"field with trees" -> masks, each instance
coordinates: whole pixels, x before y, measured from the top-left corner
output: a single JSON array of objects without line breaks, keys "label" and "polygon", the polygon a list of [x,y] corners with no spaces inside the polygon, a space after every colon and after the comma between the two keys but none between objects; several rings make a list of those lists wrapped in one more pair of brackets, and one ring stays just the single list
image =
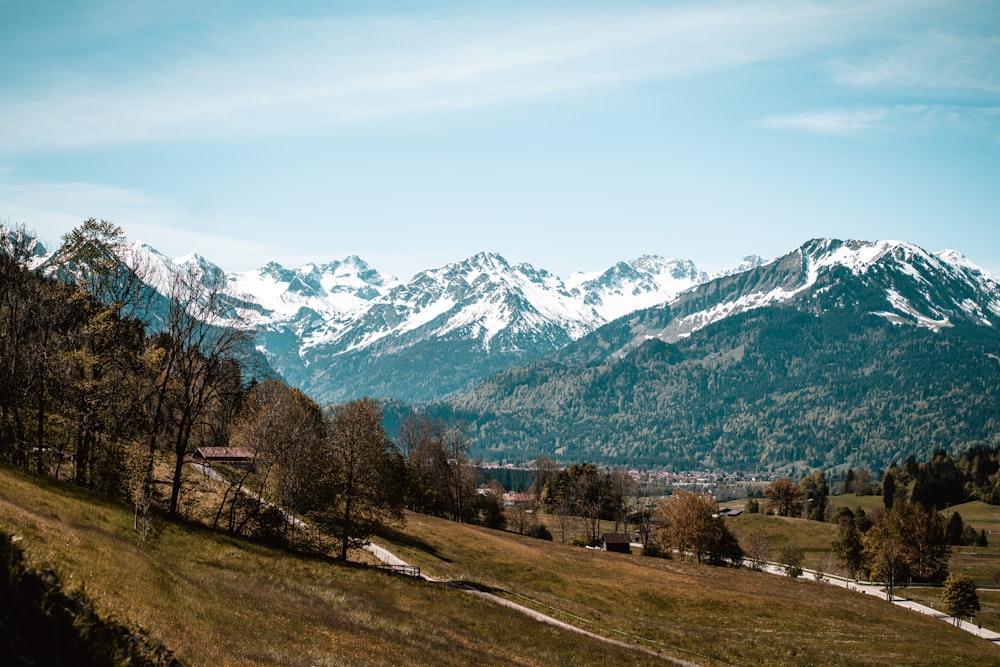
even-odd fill
[{"label": "field with trees", "polygon": [[[171,664],[170,651],[185,664],[464,664],[520,660],[520,664],[649,664],[658,654],[701,664],[943,664],[949,660],[978,661],[996,649],[927,618],[798,576],[804,568],[886,581],[890,590],[934,591],[941,605],[990,625],[997,620],[997,600],[974,588],[1000,582],[1000,547],[989,545],[990,532],[999,529],[1000,450],[978,445],[954,459],[942,449],[920,464],[912,456],[874,480],[866,470],[836,473],[846,495],[833,496],[824,470],[759,484],[738,517],[722,512],[713,497],[696,489],[670,488],[670,495],[643,489],[625,469],[536,458],[531,487],[515,493],[484,477],[474,460],[467,426],[389,403],[396,428],[390,436],[383,404],[368,398],[326,408],[268,374],[255,357],[240,303],[213,275],[174,277],[154,293],[138,268],[123,262],[121,229],[91,219],[67,235],[45,272],[27,269],[31,237],[16,230],[0,239],[0,527],[2,660],[59,661],[45,651],[92,650],[96,665],[105,652],[151,651],[150,664]],[[447,584],[486,590],[627,646],[613,645],[547,626]],[[373,538],[385,543],[438,582],[400,578],[383,571],[363,547]],[[617,543],[642,542],[642,556],[594,551],[611,534]],[[785,564],[790,578],[755,572],[770,560]],[[58,631],[67,641],[32,643],[38,633]]]},{"label": "field with trees", "polygon": [[[64,483],[49,481],[4,467],[0,471],[0,526],[15,537],[32,568],[51,571],[69,592],[86,596],[101,615],[141,628],[187,664],[294,664],[337,665],[509,663],[524,664],[661,664],[659,659],[606,645],[544,625],[451,587],[388,574],[353,557],[351,563],[290,553],[188,523],[165,521],[144,545],[137,540],[132,511]],[[604,553],[412,513],[403,529],[381,541],[434,577],[467,582],[601,634],[703,665],[762,664],[868,665],[885,664],[986,664],[995,659],[997,648],[941,622],[902,610],[881,601],[813,582],[683,561]]]}]

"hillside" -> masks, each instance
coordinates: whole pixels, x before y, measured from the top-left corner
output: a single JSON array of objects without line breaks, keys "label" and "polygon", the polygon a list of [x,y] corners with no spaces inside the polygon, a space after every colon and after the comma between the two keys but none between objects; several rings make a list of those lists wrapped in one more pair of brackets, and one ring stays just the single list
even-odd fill
[{"label": "hillside", "polygon": [[[569,461],[578,460],[678,468],[779,469],[786,466],[831,467],[843,464],[878,469],[912,454],[923,459],[940,447],[955,453],[977,444],[996,445],[1000,414],[1000,300],[995,280],[959,262],[951,263],[904,245],[813,243],[770,264],[697,287],[668,304],[638,312],[606,325],[538,364],[508,370],[437,406],[439,414],[473,423],[479,449],[485,460],[528,461],[542,453]],[[867,265],[850,263],[867,254]]]},{"label": "hillside", "polygon": [[[366,566],[338,566],[324,560],[300,557],[180,524],[165,524],[146,550],[136,547],[130,511],[94,499],[77,489],[38,480],[6,468],[0,469],[0,530],[14,533],[36,567],[51,567],[71,590],[85,590],[99,613],[145,629],[188,665],[312,665],[623,664],[661,664],[646,654],[619,649],[540,624],[452,587],[389,575]],[[995,659],[997,649],[941,622],[904,611],[877,600],[811,582],[788,580],[758,573],[590,551],[411,514],[407,528],[389,541],[400,553],[432,575],[470,582],[594,631],[705,665],[746,664],[891,665],[985,664]]]},{"label": "hillside", "polygon": [[575,664],[591,664],[596,654],[624,665],[650,664],[649,656],[607,646],[538,623],[453,588],[402,578],[363,565],[341,566],[322,559],[302,557],[213,533],[192,525],[165,524],[147,549],[137,547],[130,511],[93,498],[78,489],[37,479],[0,467],[0,531],[14,534],[35,568],[51,568],[70,591],[85,591],[100,616],[141,628],[168,647],[186,665],[432,665],[509,664],[514,654],[519,665],[553,665],[569,659]]},{"label": "hillside", "polygon": [[[881,600],[809,580],[797,580],[755,572],[699,565],[693,563],[593,551],[455,523],[413,514],[403,535],[388,541],[395,551],[433,576],[473,581],[503,596],[594,631],[656,647],[701,665],[957,665],[969,660],[995,663],[1000,650],[983,640],[957,635],[949,624],[897,608]],[[803,521],[827,531],[830,525]]]}]

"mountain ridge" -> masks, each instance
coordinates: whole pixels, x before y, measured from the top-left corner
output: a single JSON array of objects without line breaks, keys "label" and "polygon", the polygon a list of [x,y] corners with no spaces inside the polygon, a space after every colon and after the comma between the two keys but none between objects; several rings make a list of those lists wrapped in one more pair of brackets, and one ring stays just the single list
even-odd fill
[{"label": "mountain ridge", "polygon": [[488,460],[510,461],[545,454],[565,459],[743,469],[832,466],[846,462],[880,467],[911,454],[929,456],[936,447],[952,450],[997,442],[1000,423],[1000,282],[954,251],[930,253],[905,242],[870,242],[815,239],[764,265],[696,286],[667,303],[610,322],[545,359],[526,367],[506,370],[436,405],[441,415],[470,420],[482,455]]},{"label": "mountain ridge", "polygon": [[[498,253],[480,252],[467,259],[420,272],[407,282],[384,276],[356,255],[324,264],[309,263],[292,270],[272,262],[252,271],[227,273],[195,252],[172,261],[138,241],[129,248],[133,263],[150,265],[160,287],[167,284],[169,276],[181,271],[226,283],[232,295],[244,303],[241,312],[249,322],[232,321],[236,325],[255,329],[259,336],[258,348],[278,373],[322,402],[334,402],[369,394],[422,402],[459,389],[511,364],[527,362],[557,350],[620,315],[664,301],[710,278],[689,260],[668,259],[650,254],[618,263],[601,272],[576,273],[565,279],[526,263],[512,264]],[[442,377],[440,382],[417,380],[427,375]],[[429,348],[449,348],[447,356]],[[749,256],[744,262],[759,263],[761,259]],[[440,369],[441,363],[464,369]]]}]

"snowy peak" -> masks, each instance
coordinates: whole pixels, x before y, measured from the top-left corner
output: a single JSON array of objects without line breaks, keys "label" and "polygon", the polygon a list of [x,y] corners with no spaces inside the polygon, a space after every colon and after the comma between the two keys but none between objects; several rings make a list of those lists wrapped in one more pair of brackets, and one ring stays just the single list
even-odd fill
[{"label": "snowy peak", "polygon": [[670,300],[686,290],[707,280],[708,276],[687,259],[665,259],[659,256],[647,254],[628,262],[619,262],[602,273],[594,274],[576,273],[567,280],[571,293],[580,296],[585,304],[591,307],[604,321],[610,321],[633,311],[650,307]]},{"label": "snowy peak", "polygon": [[26,264],[31,268],[37,268],[48,257],[48,252],[42,243],[23,228],[19,226],[9,227],[0,223],[0,255],[6,255]]},{"label": "snowy peak", "polygon": [[228,279],[232,291],[245,295],[260,304],[268,324],[289,322],[304,314],[324,320],[338,319],[381,296],[399,281],[386,278],[357,256],[350,256],[345,259],[322,265],[306,264],[296,269],[288,269],[273,261],[253,271],[229,274]]},{"label": "snowy peak", "polygon": [[862,314],[875,314],[899,325],[913,325],[936,330],[963,321],[986,326],[1000,326],[1000,290],[996,279],[956,252],[930,253],[912,244],[888,240],[871,242],[854,240],[814,239],[788,254],[744,272],[720,277],[682,295],[669,304],[671,320],[655,332],[642,332],[669,341],[674,341],[712,323],[749,310],[785,303],[819,313],[832,309],[856,308]]}]

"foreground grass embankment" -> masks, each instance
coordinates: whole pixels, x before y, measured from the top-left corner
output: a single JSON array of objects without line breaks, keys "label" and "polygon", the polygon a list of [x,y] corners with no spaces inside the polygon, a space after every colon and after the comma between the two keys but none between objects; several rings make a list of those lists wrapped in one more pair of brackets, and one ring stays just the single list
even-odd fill
[{"label": "foreground grass embankment", "polygon": [[0,530],[16,535],[31,566],[53,569],[69,592],[82,590],[100,616],[143,629],[188,665],[485,665],[626,664],[660,664],[657,658],[610,646],[538,623],[521,615],[452,588],[395,576],[361,565],[340,565],[323,559],[300,557],[184,524],[164,523],[158,536],[143,548],[137,546],[132,513],[73,488],[0,467]]},{"label": "foreground grass embankment", "polygon": [[724,569],[684,562],[598,552],[445,521],[420,515],[410,515],[405,532],[383,541],[404,558],[434,577],[468,581],[597,633],[657,648],[704,665],[923,665],[994,664],[1000,661],[1000,648],[937,620],[916,614],[876,599],[813,581],[797,580],[743,570]]}]

